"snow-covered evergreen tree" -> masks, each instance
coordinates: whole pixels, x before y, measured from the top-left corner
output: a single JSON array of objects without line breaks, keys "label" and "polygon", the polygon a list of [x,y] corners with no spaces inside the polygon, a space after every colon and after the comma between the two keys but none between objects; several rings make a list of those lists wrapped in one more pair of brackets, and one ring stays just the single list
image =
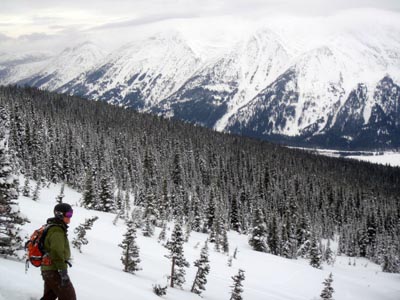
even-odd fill
[{"label": "snow-covered evergreen tree", "polygon": [[167,225],[165,221],[162,225],[162,228],[158,237],[158,242],[160,242],[160,243],[166,240],[166,235]]},{"label": "snow-covered evergreen tree", "polygon": [[261,209],[256,209],[255,214],[253,220],[253,224],[250,235],[249,239],[249,243],[252,248],[257,251],[263,252],[267,252],[269,250],[266,242],[267,238],[267,230],[266,225],[264,221],[264,215]]},{"label": "snow-covered evergreen tree", "polygon": [[95,205],[96,199],[96,195],[95,182],[94,178],[95,174],[93,170],[91,168],[87,171],[86,175],[84,188],[82,201],[82,205],[86,208],[94,208],[96,204]]},{"label": "snow-covered evergreen tree", "polygon": [[164,286],[162,286],[159,284],[154,284],[153,287],[153,291],[156,295],[162,297],[160,296],[166,295],[167,291],[168,285]]},{"label": "snow-covered evergreen tree", "polygon": [[36,184],[34,192],[32,198],[32,200],[37,201],[38,201],[40,193],[40,181],[37,181]]},{"label": "snow-covered evergreen tree", "polygon": [[9,134],[9,116],[8,112],[5,108],[0,106],[0,255],[5,257],[16,255],[16,251],[22,248],[20,233],[20,226],[26,222],[20,214],[18,205],[16,201],[18,197],[18,180],[16,176],[12,174],[12,166],[11,157],[8,146]]},{"label": "snow-covered evergreen tree", "polygon": [[329,300],[333,299],[332,296],[334,292],[334,290],[332,287],[333,277],[331,272],[330,275],[323,281],[324,288],[320,294],[321,300]]},{"label": "snow-covered evergreen tree", "polygon": [[225,226],[224,227],[222,233],[222,251],[227,254],[229,254],[229,245],[228,236],[228,232]]},{"label": "snow-covered evergreen tree", "polygon": [[73,246],[79,250],[82,253],[81,249],[82,245],[87,245],[88,243],[86,236],[87,231],[92,229],[93,223],[99,218],[96,216],[85,220],[85,222],[74,229],[74,233],[76,234],[75,238],[71,242]]},{"label": "snow-covered evergreen tree", "polygon": [[155,223],[157,219],[157,211],[155,207],[155,196],[152,191],[148,190],[147,189],[144,206],[146,206],[145,207],[143,215],[144,223],[143,231],[143,235],[149,237],[153,236]]},{"label": "snow-covered evergreen tree", "polygon": [[171,267],[170,284],[171,287],[177,286],[181,287],[185,281],[185,276],[186,272],[184,268],[189,267],[189,264],[185,258],[183,248],[184,238],[181,225],[178,223],[176,223],[173,231],[171,236],[171,240],[166,243],[166,247],[169,251],[169,255],[166,256],[171,259],[172,265]]},{"label": "snow-covered evergreen tree", "polygon": [[124,240],[119,245],[123,250],[122,257],[121,255],[121,260],[124,266],[124,271],[133,274],[137,271],[141,270],[141,267],[139,265],[140,261],[139,252],[139,248],[136,242],[136,227],[133,221],[129,221],[127,224],[127,231],[124,235]]},{"label": "snow-covered evergreen tree", "polygon": [[131,206],[130,193],[128,189],[125,193],[124,201],[123,206],[124,215],[124,219],[129,219],[128,216],[131,210]]},{"label": "snow-covered evergreen tree", "polygon": [[223,216],[219,213],[218,216],[214,218],[214,223],[211,229],[210,234],[210,241],[212,241],[215,245],[214,247],[216,251],[221,251],[221,250],[225,253],[229,253],[229,245],[226,226],[225,227]]},{"label": "snow-covered evergreen tree", "polygon": [[331,248],[330,245],[330,239],[328,239],[327,245],[325,251],[324,250],[323,260],[325,261],[330,265],[334,263],[334,253]]},{"label": "snow-covered evergreen tree", "polygon": [[382,252],[383,252],[382,259],[382,270],[383,272],[392,273],[399,273],[400,271],[400,253],[396,251],[395,242],[388,238],[388,241],[386,241],[386,246]]},{"label": "snow-covered evergreen tree", "polygon": [[191,229],[196,232],[200,232],[202,231],[202,227],[203,219],[204,218],[202,213],[200,200],[197,194],[195,192],[192,200],[193,214],[193,220],[191,223]]},{"label": "snow-covered evergreen tree", "polygon": [[198,268],[197,271],[191,290],[191,292],[201,295],[202,292],[205,291],[205,286],[207,282],[206,278],[210,270],[208,249],[208,243],[206,240],[204,247],[201,249],[200,258],[194,262],[194,265]]},{"label": "snow-covered evergreen tree", "polygon": [[99,194],[99,202],[96,208],[98,210],[106,212],[113,212],[115,208],[114,205],[114,193],[112,184],[110,176],[103,174],[100,181]]},{"label": "snow-covered evergreen tree", "polygon": [[242,229],[242,225],[240,221],[239,212],[239,205],[238,200],[236,196],[232,196],[231,207],[230,214],[230,218],[231,228],[236,231],[240,233]]},{"label": "snow-covered evergreen tree", "polygon": [[64,195],[65,197],[64,192],[64,186],[65,188],[64,182],[61,186],[60,194],[56,197],[56,202],[58,203],[62,203],[63,201]]},{"label": "snow-covered evergreen tree", "polygon": [[269,249],[272,254],[277,255],[279,254],[280,242],[276,217],[277,216],[273,215],[272,220],[269,225],[267,241]]},{"label": "snow-covered evergreen tree", "polygon": [[298,256],[306,258],[310,250],[311,244],[311,235],[310,222],[307,216],[302,216],[297,227],[296,235],[298,248],[297,252],[297,256]]},{"label": "snow-covered evergreen tree", "polygon": [[22,191],[22,195],[26,197],[30,197],[31,190],[30,187],[30,182],[28,177],[25,177],[24,185]]},{"label": "snow-covered evergreen tree", "polygon": [[238,274],[232,277],[234,283],[232,287],[232,291],[231,295],[230,300],[241,300],[243,299],[242,295],[243,291],[243,285],[242,283],[245,278],[244,271],[245,270],[239,269]]},{"label": "snow-covered evergreen tree", "polygon": [[309,253],[310,265],[315,268],[321,269],[322,257],[320,249],[315,236],[313,236],[311,240],[310,252]]},{"label": "snow-covered evergreen tree", "polygon": [[115,199],[115,207],[118,213],[118,214],[123,215],[123,197],[121,188],[118,188],[117,193]]}]

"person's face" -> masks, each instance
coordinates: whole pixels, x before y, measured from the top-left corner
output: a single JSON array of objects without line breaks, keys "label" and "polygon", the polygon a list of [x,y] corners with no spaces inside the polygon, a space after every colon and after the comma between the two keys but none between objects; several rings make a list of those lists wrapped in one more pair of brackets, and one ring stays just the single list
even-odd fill
[{"label": "person's face", "polygon": [[69,224],[72,216],[73,214],[73,210],[72,210],[70,211],[69,211],[64,214],[63,221],[65,224]]}]

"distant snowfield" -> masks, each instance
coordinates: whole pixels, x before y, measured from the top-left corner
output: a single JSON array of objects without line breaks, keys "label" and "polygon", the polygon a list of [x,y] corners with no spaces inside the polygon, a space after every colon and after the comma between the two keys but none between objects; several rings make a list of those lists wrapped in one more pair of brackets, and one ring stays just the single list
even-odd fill
[{"label": "distant snowfield", "polygon": [[388,165],[394,167],[400,167],[400,152],[384,152],[362,151],[346,151],[323,149],[310,148],[288,147],[291,148],[301,149],[303,150],[319,154],[332,157],[340,157],[359,160],[377,164]]},{"label": "distant snowfield", "polygon": [[[303,259],[291,260],[268,254],[253,251],[249,246],[245,235],[240,235],[235,232],[229,232],[230,254],[238,247],[237,259],[233,259],[233,266],[227,266],[228,256],[213,250],[213,244],[209,245],[211,268],[203,299],[208,300],[216,300],[229,299],[232,282],[231,276],[237,274],[239,268],[244,269],[246,278],[243,283],[244,287],[243,300],[317,300],[323,287],[322,283],[331,271],[333,275],[334,300],[400,300],[400,274],[390,274],[381,272],[380,266],[359,258],[337,257],[334,266],[324,265],[322,270],[314,269]],[[179,300],[202,299],[190,292],[196,270],[192,262],[199,258],[200,250],[207,235],[193,232],[184,247],[185,257],[192,264],[187,270],[186,282],[182,289],[176,288],[168,288],[167,295],[161,298],[152,293],[152,284],[166,284],[171,265],[168,259],[163,256],[168,252],[157,240],[160,229],[157,229],[153,238],[143,237],[139,230],[137,242],[140,247],[141,266],[143,270],[134,275],[123,272],[120,258],[122,249],[117,246],[122,240],[127,227],[121,219],[113,226],[115,215],[84,209],[78,206],[81,195],[66,186],[64,202],[74,205],[74,213],[69,232],[70,241],[74,236],[73,229],[90,217],[95,216],[99,218],[87,235],[90,244],[82,247],[83,254],[72,248],[73,266],[68,272],[75,287],[78,300],[120,300],[124,299],[154,300],[158,299]],[[25,263],[0,258],[0,300],[14,300],[41,299],[43,284],[40,274],[40,270],[31,266],[25,275]],[[48,188],[41,190],[39,202],[20,196],[19,201],[21,211],[32,221],[24,226],[24,234],[29,234],[45,222],[47,218],[52,216],[52,210],[61,185],[52,185]]]},{"label": "distant snowfield", "polygon": [[361,155],[362,156],[346,156],[349,158],[365,161],[371,162],[372,163],[388,165],[395,167],[400,167],[400,153],[392,152],[386,152],[388,153],[373,155],[369,155],[365,156]]}]

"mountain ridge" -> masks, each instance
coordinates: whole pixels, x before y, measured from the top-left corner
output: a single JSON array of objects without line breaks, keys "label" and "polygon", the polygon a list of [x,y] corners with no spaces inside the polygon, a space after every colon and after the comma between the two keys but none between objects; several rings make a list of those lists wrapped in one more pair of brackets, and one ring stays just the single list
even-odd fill
[{"label": "mountain ridge", "polygon": [[[339,147],[395,148],[400,146],[394,136],[400,132],[398,123],[400,102],[399,93],[395,91],[383,103],[377,95],[388,92],[383,81],[390,77],[392,89],[399,90],[395,75],[400,72],[400,45],[397,40],[390,41],[391,31],[382,37],[365,40],[362,35],[349,33],[338,36],[327,37],[326,42],[302,52],[293,52],[281,37],[270,29],[260,28],[218,55],[206,59],[197,55],[187,39],[179,32],[162,32],[143,39],[139,42],[132,42],[106,55],[90,56],[91,49],[82,49],[80,57],[89,57],[83,68],[77,67],[76,59],[55,60],[36,74],[31,72],[10,78],[6,63],[0,63],[0,84],[12,84],[27,85],[108,102],[113,104],[182,120],[221,131],[247,135],[268,140],[281,136],[283,141],[291,140],[312,145],[336,147],[330,136],[333,131],[341,142]],[[356,136],[349,136],[339,129],[350,125],[338,124],[338,120],[344,121],[342,108],[347,105],[347,112],[347,124],[353,124],[353,132],[360,132],[368,124],[370,136],[375,129],[374,143],[358,143]],[[389,138],[383,142],[378,138],[379,129],[368,123],[373,110],[376,114],[379,109],[376,104],[382,109],[381,126],[384,119],[390,123]],[[366,94],[362,96],[362,102],[356,103],[353,91],[361,91],[359,86],[364,86]],[[352,103],[363,113],[348,107]],[[67,75],[60,73],[60,64]],[[29,65],[25,62],[13,68]]]}]

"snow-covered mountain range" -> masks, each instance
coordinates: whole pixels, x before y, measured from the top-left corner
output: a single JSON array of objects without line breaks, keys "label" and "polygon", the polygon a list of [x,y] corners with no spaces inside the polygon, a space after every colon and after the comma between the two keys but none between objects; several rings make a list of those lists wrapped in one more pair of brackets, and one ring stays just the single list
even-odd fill
[{"label": "snow-covered mountain range", "polygon": [[0,84],[24,84],[54,91],[77,95],[180,119],[217,130],[246,135],[258,138],[330,147],[396,148],[400,146],[400,31],[393,29],[377,30],[372,34],[364,34],[359,31],[345,31],[327,35],[317,43],[309,43],[307,47],[300,47],[280,33],[266,28],[259,28],[213,55],[199,55],[185,36],[176,31],[166,31],[128,44],[107,54],[92,43],[86,43],[67,49],[55,56],[49,56],[42,53],[18,58],[0,55]]}]

